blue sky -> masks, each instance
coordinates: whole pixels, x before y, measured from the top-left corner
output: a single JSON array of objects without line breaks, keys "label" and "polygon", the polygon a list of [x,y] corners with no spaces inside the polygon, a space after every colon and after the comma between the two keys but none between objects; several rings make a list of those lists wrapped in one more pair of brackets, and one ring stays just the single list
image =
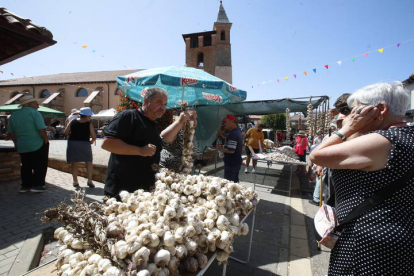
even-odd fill
[{"label": "blue sky", "polygon": [[[233,24],[231,32],[233,75],[233,85],[249,92],[247,100],[274,99],[328,95],[334,100],[340,95],[373,83],[384,81],[388,82],[406,80],[414,71],[414,34],[411,30],[414,25],[414,6],[411,0],[353,0],[343,1],[321,0],[254,0],[224,0],[223,4],[229,19]],[[23,17],[29,18],[36,24],[47,27],[53,34],[58,44],[1,66],[0,80],[62,73],[132,69],[142,69],[185,64],[185,45],[182,34],[212,30],[218,12],[219,0],[137,0],[133,1],[85,0],[58,1],[42,0],[3,0],[1,6]],[[378,52],[379,48],[385,48],[382,54]],[[395,45],[402,42],[400,48]],[[340,66],[336,61],[343,61]],[[312,72],[315,67],[318,73]],[[369,53],[367,58],[363,53]]]}]

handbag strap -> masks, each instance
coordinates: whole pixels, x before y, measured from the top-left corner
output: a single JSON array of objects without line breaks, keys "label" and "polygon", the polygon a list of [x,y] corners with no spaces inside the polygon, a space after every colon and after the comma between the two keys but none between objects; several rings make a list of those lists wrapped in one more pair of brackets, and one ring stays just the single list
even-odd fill
[{"label": "handbag strap", "polygon": [[346,223],[351,220],[357,217],[366,211],[378,205],[384,201],[392,197],[396,191],[405,187],[407,183],[411,178],[414,174],[414,168],[411,168],[405,176],[401,178],[396,180],[388,185],[388,186],[378,190],[373,195],[369,197],[363,202],[357,206],[346,216],[344,220],[340,222],[338,226],[333,230],[337,231],[342,231]]}]

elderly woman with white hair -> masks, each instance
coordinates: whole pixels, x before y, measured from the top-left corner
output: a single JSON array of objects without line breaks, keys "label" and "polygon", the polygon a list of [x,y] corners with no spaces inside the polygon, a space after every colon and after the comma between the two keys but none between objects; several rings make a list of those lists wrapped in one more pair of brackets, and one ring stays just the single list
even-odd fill
[{"label": "elderly woman with white hair", "polygon": [[[340,223],[357,206],[381,189],[402,182],[403,186],[394,193],[389,193],[390,198],[384,200],[376,206],[367,210],[360,215],[344,224],[342,234],[332,251],[330,260],[329,275],[412,275],[414,268],[414,255],[412,251],[414,244],[414,178],[407,173],[414,171],[414,128],[407,125],[402,119],[408,107],[410,97],[401,84],[378,83],[358,90],[349,97],[347,101],[352,110],[351,114],[344,119],[342,128],[315,148],[310,155],[310,159],[316,164],[334,169],[332,175],[335,184],[336,204],[336,214]],[[408,180],[401,182],[405,176]]]}]

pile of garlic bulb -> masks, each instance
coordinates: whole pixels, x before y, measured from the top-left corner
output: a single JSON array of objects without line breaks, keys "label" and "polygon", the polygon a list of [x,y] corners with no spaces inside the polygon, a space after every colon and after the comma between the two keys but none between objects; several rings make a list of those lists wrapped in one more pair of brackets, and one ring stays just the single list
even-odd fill
[{"label": "pile of garlic bulb", "polygon": [[195,131],[193,128],[194,124],[194,121],[187,121],[185,127],[184,131],[183,152],[181,158],[182,167],[181,171],[185,174],[187,174],[191,173],[193,166],[194,162],[193,157],[193,150],[194,146],[193,142]]},{"label": "pile of garlic bulb", "polygon": [[289,137],[290,135],[291,130],[290,123],[290,109],[288,108],[286,108],[286,137]]},{"label": "pile of garlic bulb", "polygon": [[[74,242],[75,237],[80,236],[72,230],[78,228],[73,221],[55,231],[55,237],[63,244],[59,251],[57,264],[58,275],[101,275],[105,276],[114,275],[149,275],[168,276],[179,275],[185,271],[194,272],[207,265],[207,252],[217,252],[217,260],[221,263],[225,263],[233,249],[232,242],[237,235],[245,235],[250,231],[247,223],[241,223],[242,219],[257,203],[257,193],[251,188],[217,177],[179,174],[163,168],[156,176],[155,190],[151,193],[140,189],[131,194],[123,190],[119,195],[121,202],[117,201],[113,198],[107,200],[101,209],[105,218],[105,234],[107,238],[107,247],[103,247],[94,245],[84,246],[82,240]],[[95,236],[102,235],[102,229],[97,226]]]},{"label": "pile of garlic bulb", "polygon": [[299,160],[299,156],[295,153],[293,148],[289,146],[284,146],[277,148],[275,152],[285,155],[290,158],[295,160]]},{"label": "pile of garlic bulb", "polygon": [[274,152],[266,155],[266,159],[279,162],[290,162],[295,163],[302,164],[306,165],[307,164],[303,162],[293,158],[287,156],[278,152]]}]

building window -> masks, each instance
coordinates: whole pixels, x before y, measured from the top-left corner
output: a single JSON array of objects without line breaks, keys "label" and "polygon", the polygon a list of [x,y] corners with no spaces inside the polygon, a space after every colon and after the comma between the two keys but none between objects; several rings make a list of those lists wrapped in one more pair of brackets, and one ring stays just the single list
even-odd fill
[{"label": "building window", "polygon": [[225,31],[222,31],[221,34],[221,40],[225,40]]},{"label": "building window", "polygon": [[50,97],[51,93],[50,95],[50,92],[46,89],[44,90],[40,93],[39,98],[46,98]]},{"label": "building window", "polygon": [[18,94],[20,93],[17,91],[13,91],[15,92],[11,93],[10,99],[14,97]]},{"label": "building window", "polygon": [[212,40],[211,35],[206,35],[208,36],[204,36],[203,40],[203,44],[204,48],[206,46],[211,46],[212,44]]},{"label": "building window", "polygon": [[76,96],[77,97],[87,97],[88,95],[88,93],[86,89],[85,88],[81,88],[77,91]]},{"label": "building window", "polygon": [[204,55],[203,53],[199,53],[198,55],[197,66],[199,67],[203,67],[204,65]]},{"label": "building window", "polygon": [[190,42],[190,48],[197,48],[198,46],[198,37],[191,37]]}]

